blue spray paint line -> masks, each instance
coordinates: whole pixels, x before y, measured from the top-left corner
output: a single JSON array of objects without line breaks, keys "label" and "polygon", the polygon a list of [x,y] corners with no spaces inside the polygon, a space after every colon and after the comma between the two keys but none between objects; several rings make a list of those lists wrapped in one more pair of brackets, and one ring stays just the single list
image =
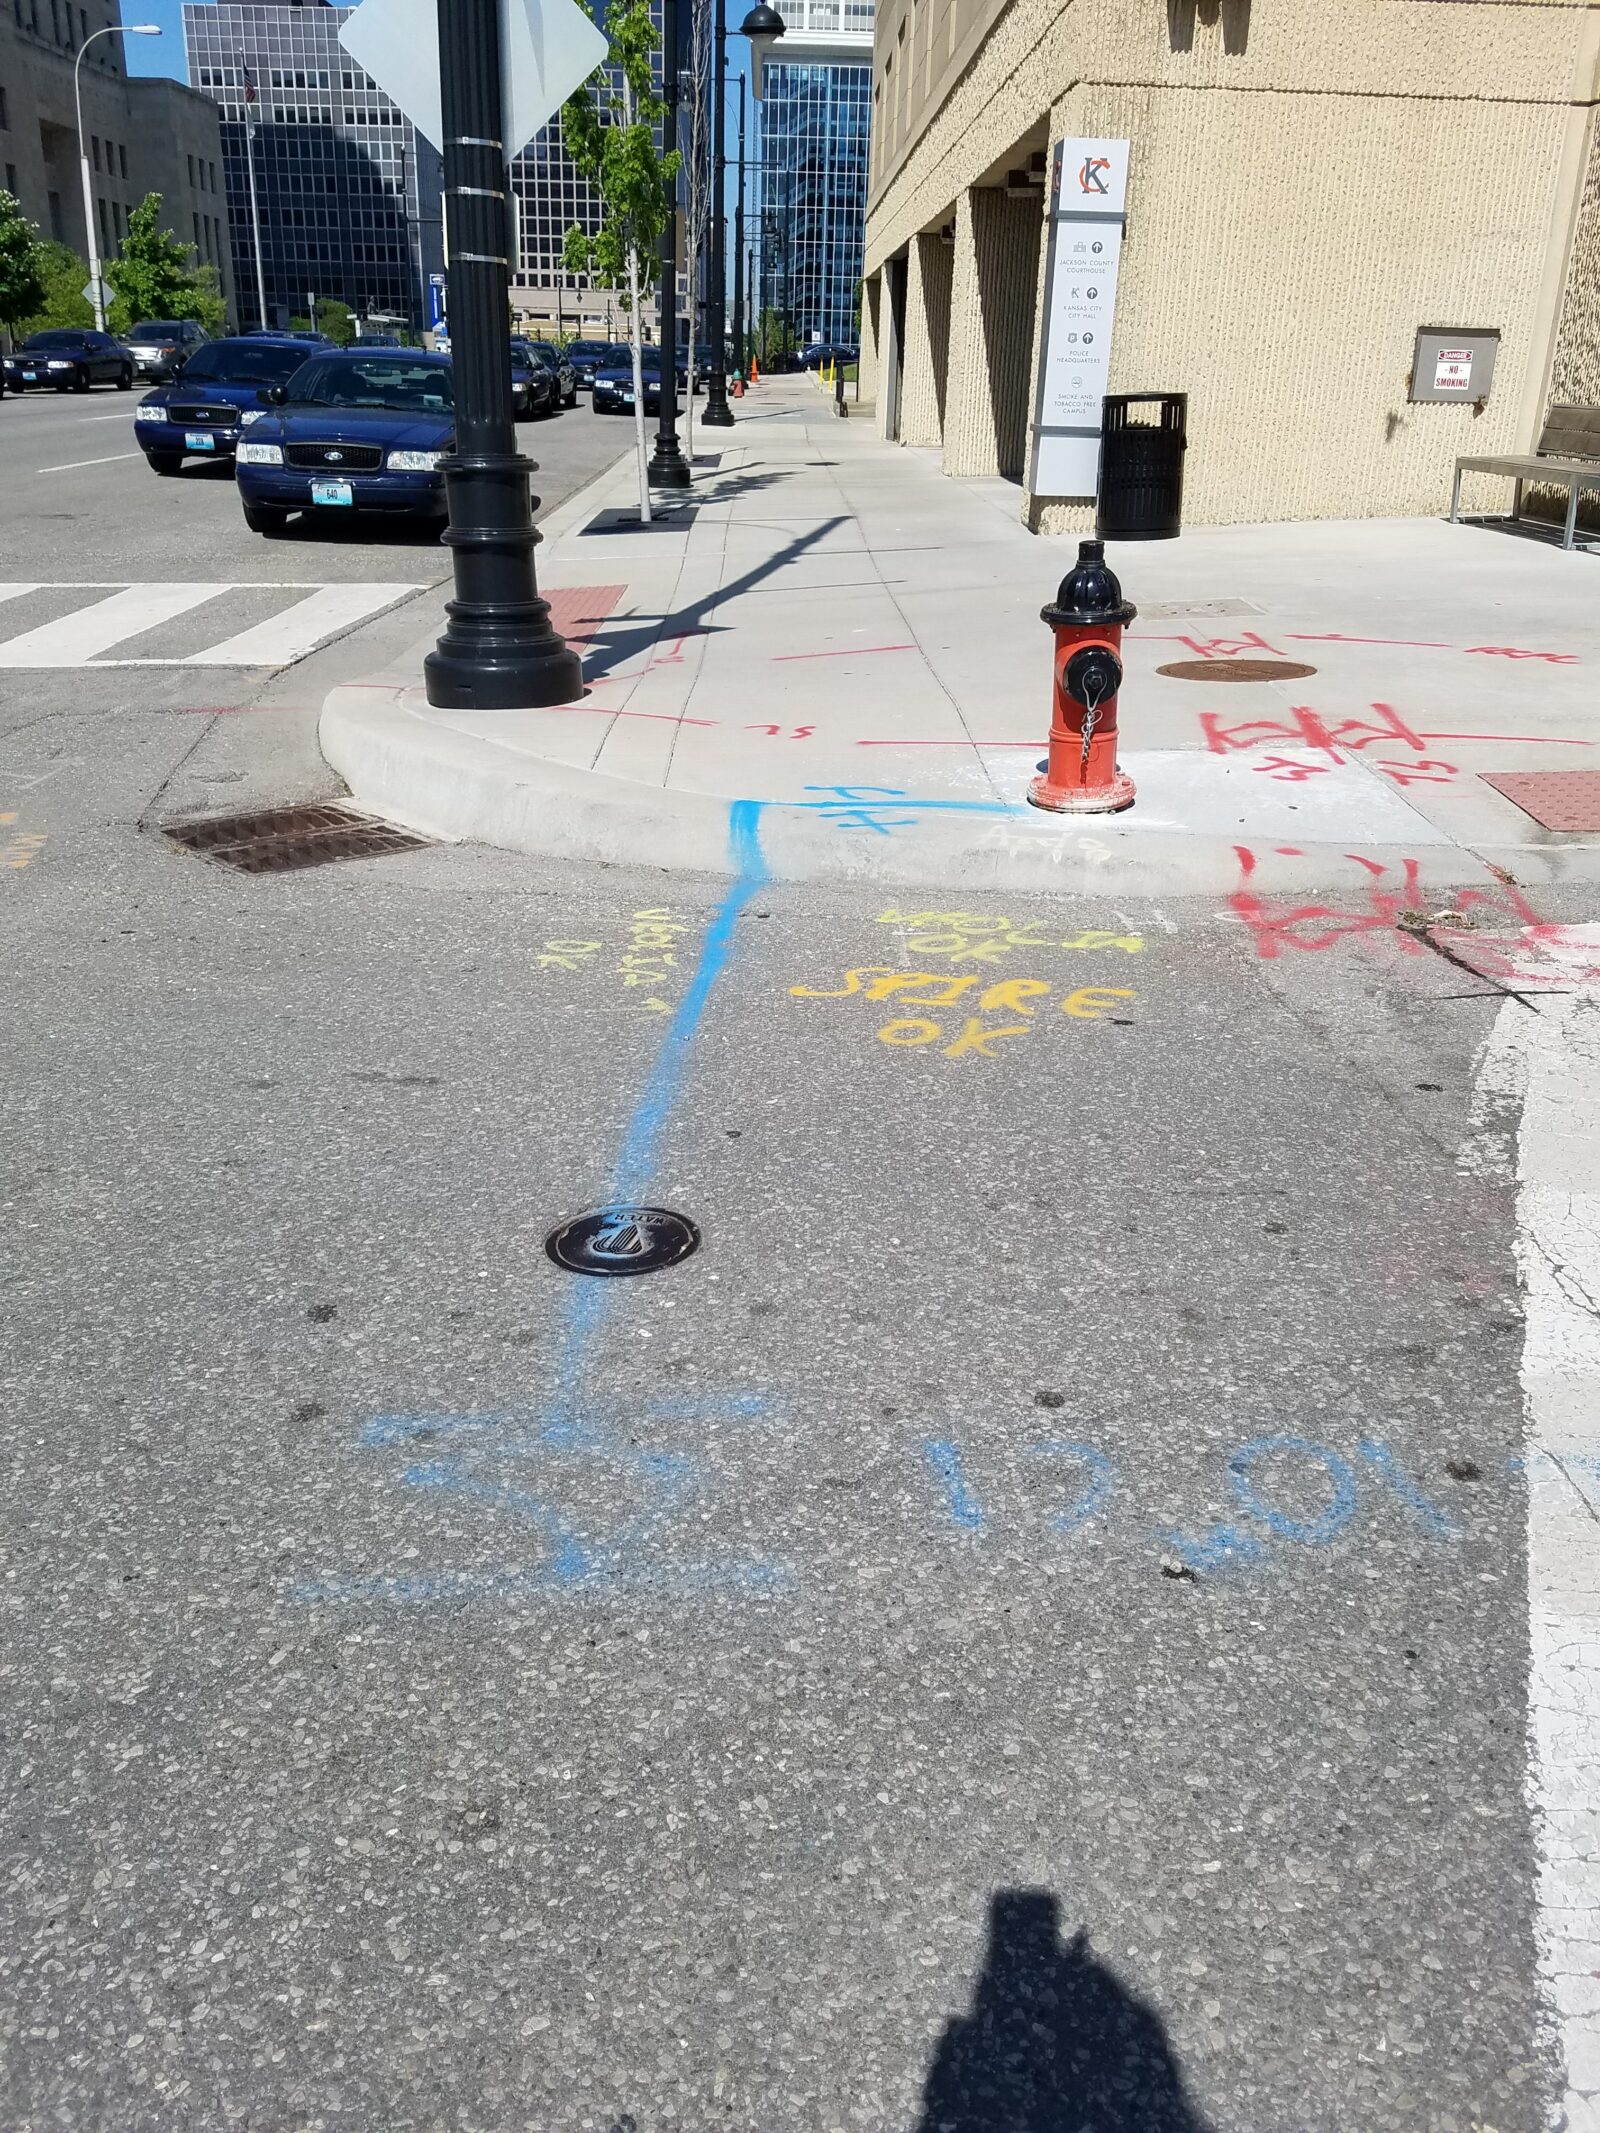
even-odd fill
[{"label": "blue spray paint line", "polygon": [[948,1440],[925,1439],[923,1443],[924,1455],[943,1489],[947,1510],[953,1522],[961,1529],[971,1532],[982,1530],[985,1522],[982,1508],[968,1486],[959,1449]]},{"label": "blue spray paint line", "polygon": [[755,895],[768,883],[769,875],[760,844],[759,825],[763,802],[741,799],[730,806],[730,853],[736,878],[718,907],[705,937],[691,982],[666,1032],[657,1060],[629,1123],[613,1171],[611,1199],[619,1205],[640,1201],[654,1171],[661,1137],[679,1093],[690,1052],[716,984],[729,958],[736,921]]},{"label": "blue spray paint line", "polygon": [[1358,1452],[1385,1480],[1430,1536],[1441,1539],[1459,1538],[1459,1527],[1442,1509],[1427,1498],[1400,1465],[1391,1447],[1385,1441],[1363,1439],[1358,1444]]},{"label": "blue spray paint line", "polygon": [[[1230,1481],[1241,1508],[1277,1538],[1305,1545],[1326,1545],[1351,1521],[1357,1502],[1355,1479],[1348,1462],[1332,1449],[1295,1434],[1275,1434],[1250,1440],[1231,1454],[1228,1463]],[[1254,1483],[1254,1469],[1261,1458],[1286,1454],[1304,1456],[1323,1468],[1332,1486],[1331,1498],[1324,1510],[1311,1519],[1295,1519],[1262,1499]]]}]

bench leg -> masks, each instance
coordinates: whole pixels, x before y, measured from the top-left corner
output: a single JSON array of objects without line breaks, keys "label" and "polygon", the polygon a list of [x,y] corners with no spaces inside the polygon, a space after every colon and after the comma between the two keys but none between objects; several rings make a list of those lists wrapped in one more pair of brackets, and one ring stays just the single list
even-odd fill
[{"label": "bench leg", "polygon": [[1575,544],[1575,530],[1580,494],[1577,483],[1571,483],[1569,487],[1569,500],[1563,544],[1565,549],[1572,550]]},{"label": "bench leg", "polygon": [[1521,478],[1517,478],[1514,483],[1514,490],[1512,510],[1512,523],[1519,522],[1522,512],[1522,506],[1524,483]]},{"label": "bench leg", "polygon": [[1451,504],[1449,517],[1451,523],[1459,523],[1459,507],[1462,475],[1461,470],[1458,466],[1455,471]]}]

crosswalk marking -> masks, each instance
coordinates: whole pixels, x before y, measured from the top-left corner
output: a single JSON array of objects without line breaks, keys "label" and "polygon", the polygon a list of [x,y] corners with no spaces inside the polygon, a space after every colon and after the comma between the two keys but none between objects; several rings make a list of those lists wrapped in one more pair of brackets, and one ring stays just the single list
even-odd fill
[{"label": "crosswalk marking", "polygon": [[96,654],[125,639],[132,638],[228,591],[227,583],[132,585],[120,592],[0,644],[0,667],[76,667],[92,663]]},{"label": "crosswalk marking", "polygon": [[275,616],[190,657],[183,663],[194,665],[283,665],[301,658],[325,638],[401,600],[417,589],[414,585],[357,583],[326,586]]},{"label": "crosswalk marking", "polygon": [[[220,666],[280,668],[292,664],[335,635],[430,588],[426,581],[319,583],[304,581],[223,581],[202,583],[101,581],[51,582],[0,581],[0,604],[32,594],[107,595],[10,638],[0,637],[0,669]],[[225,602],[230,593],[254,597],[273,592],[303,595],[275,615],[222,637],[201,650],[162,657],[116,657],[116,648],[212,602]]]}]

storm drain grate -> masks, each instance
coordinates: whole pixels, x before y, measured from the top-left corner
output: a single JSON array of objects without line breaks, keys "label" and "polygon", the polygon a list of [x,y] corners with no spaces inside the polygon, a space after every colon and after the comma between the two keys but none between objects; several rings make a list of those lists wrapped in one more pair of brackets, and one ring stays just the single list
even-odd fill
[{"label": "storm drain grate", "polygon": [[1544,828],[1554,831],[1578,833],[1600,833],[1600,771],[1480,774],[1484,781]]},{"label": "storm drain grate", "polygon": [[347,808],[327,805],[302,805],[247,814],[163,825],[164,833],[175,843],[215,863],[240,872],[256,874],[296,871],[325,864],[426,847],[436,841]]},{"label": "storm drain grate", "polygon": [[1318,671],[1314,666],[1289,661],[1240,658],[1185,660],[1163,665],[1156,670],[1160,675],[1187,681],[1229,683],[1255,683],[1295,680],[1313,675]]}]

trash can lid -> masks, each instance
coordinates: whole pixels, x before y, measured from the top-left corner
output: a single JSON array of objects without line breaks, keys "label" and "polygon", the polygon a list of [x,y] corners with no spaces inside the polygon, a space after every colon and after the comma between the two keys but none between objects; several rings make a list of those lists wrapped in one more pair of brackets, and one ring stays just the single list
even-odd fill
[{"label": "trash can lid", "polygon": [[1104,543],[1096,538],[1081,540],[1077,565],[1062,579],[1054,602],[1041,609],[1041,618],[1049,625],[1126,624],[1136,618],[1137,608],[1124,600],[1119,580],[1104,560]]}]

